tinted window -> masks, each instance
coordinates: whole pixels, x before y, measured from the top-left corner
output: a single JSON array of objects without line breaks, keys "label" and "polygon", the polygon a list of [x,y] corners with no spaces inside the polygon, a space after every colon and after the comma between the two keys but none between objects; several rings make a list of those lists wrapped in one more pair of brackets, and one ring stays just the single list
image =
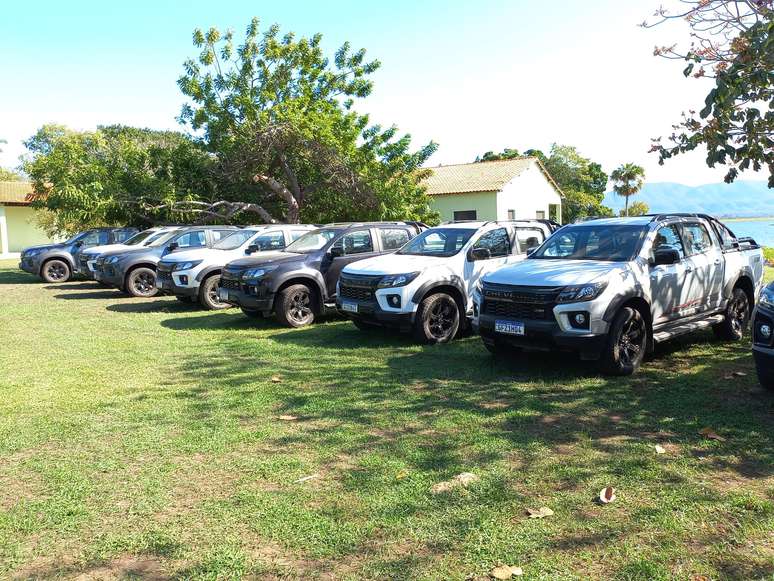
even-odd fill
[{"label": "tinted window", "polygon": [[309,232],[308,230],[291,230],[290,233],[290,238],[291,242],[296,240],[305,234]]},{"label": "tinted window", "polygon": [[260,235],[253,240],[250,244],[257,246],[261,251],[268,250],[276,250],[283,249],[285,246],[284,234],[280,231],[277,231]]},{"label": "tinted window", "polygon": [[489,250],[492,257],[498,257],[507,256],[510,252],[510,242],[507,230],[504,228],[498,228],[482,235],[475,243],[473,249],[481,248],[485,248]]},{"label": "tinted window", "polygon": [[453,214],[455,221],[466,220],[477,220],[477,210],[467,210],[465,211],[455,211]]},{"label": "tinted window", "polygon": [[113,233],[113,238],[116,243],[121,243],[127,240],[132,237],[133,231],[121,230],[123,231],[117,231]]},{"label": "tinted window", "polygon": [[447,257],[452,256],[458,252],[468,241],[476,231],[476,229],[470,228],[449,228],[439,227],[431,229],[425,231],[413,239],[397,253],[399,254]]},{"label": "tinted window", "polygon": [[355,254],[369,252],[373,252],[373,245],[371,235],[369,230],[361,230],[344,235],[337,245],[342,245],[345,255]]},{"label": "tinted window", "polygon": [[543,232],[539,229],[521,228],[516,228],[516,237],[521,252],[524,253],[538,246],[543,242],[544,238]]},{"label": "tinted window", "polygon": [[177,243],[178,248],[199,247],[206,245],[206,239],[204,231],[194,231],[181,235],[173,241]]},{"label": "tinted window", "polygon": [[133,236],[124,242],[129,245],[137,245],[148,239],[153,235],[155,231],[150,230],[146,230],[138,233]]},{"label": "tinted window", "polygon": [[401,247],[409,241],[409,233],[404,229],[391,228],[391,229],[383,228],[379,230],[381,238],[382,248],[384,250],[395,250]]},{"label": "tinted window", "polygon": [[566,226],[558,231],[529,257],[536,259],[556,259],[618,261],[628,261],[633,259],[640,245],[641,240],[647,229],[643,226],[617,226],[607,225],[585,226]]},{"label": "tinted window", "polygon": [[94,231],[87,234],[84,238],[80,239],[84,246],[105,245],[109,243],[109,232],[105,231]]},{"label": "tinted window", "polygon": [[660,228],[657,232],[652,249],[654,253],[658,250],[663,249],[671,249],[677,251],[681,259],[685,258],[685,253],[680,235],[676,225],[669,225]]},{"label": "tinted window", "polygon": [[706,252],[711,248],[712,244],[708,231],[702,224],[696,223],[683,224],[683,233],[684,245],[689,255],[700,254]]}]

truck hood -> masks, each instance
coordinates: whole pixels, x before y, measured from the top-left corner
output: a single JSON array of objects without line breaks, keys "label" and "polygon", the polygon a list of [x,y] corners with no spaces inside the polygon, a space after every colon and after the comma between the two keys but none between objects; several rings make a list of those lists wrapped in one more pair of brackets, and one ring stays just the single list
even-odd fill
[{"label": "truck hood", "polygon": [[164,257],[164,262],[183,262],[201,260],[209,262],[223,262],[228,261],[229,256],[236,256],[233,251],[229,251],[206,248],[198,248],[184,251],[176,251],[169,254]]},{"label": "truck hood", "polygon": [[258,253],[232,261],[228,263],[229,268],[235,270],[263,265],[285,263],[295,261],[302,261],[306,258],[305,254],[292,253],[281,251],[267,251]]},{"label": "truck hood", "polygon": [[365,259],[352,263],[344,268],[343,272],[354,274],[374,275],[379,274],[402,274],[425,270],[426,268],[443,265],[448,259],[448,257],[439,257],[408,255],[386,254]]},{"label": "truck hood", "polygon": [[622,271],[626,263],[583,260],[526,259],[520,262],[496,270],[484,276],[483,281],[497,284],[535,286],[564,286],[585,284],[602,281],[609,278],[611,274]]},{"label": "truck hood", "polygon": [[133,246],[122,244],[111,244],[109,245],[104,245],[100,246],[90,247],[81,251],[81,254],[86,255],[96,255],[109,252],[123,250],[128,250],[136,248]]},{"label": "truck hood", "polygon": [[161,256],[165,246],[158,246],[156,247],[128,247],[131,249],[120,249],[108,252],[102,253],[101,256],[105,257],[117,255],[128,256],[143,254]]},{"label": "truck hood", "polygon": [[40,250],[44,251],[65,248],[69,246],[62,243],[55,243],[57,244],[52,244],[38,245],[27,247],[23,249],[23,252],[27,252],[31,250]]}]

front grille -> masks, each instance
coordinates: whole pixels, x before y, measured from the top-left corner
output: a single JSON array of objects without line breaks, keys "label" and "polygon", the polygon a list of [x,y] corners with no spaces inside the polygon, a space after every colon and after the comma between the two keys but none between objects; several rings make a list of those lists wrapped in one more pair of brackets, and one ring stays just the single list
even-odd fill
[{"label": "front grille", "polygon": [[240,286],[239,281],[234,279],[228,279],[221,277],[219,283],[219,287],[234,290],[239,290]]},{"label": "front grille", "polygon": [[556,303],[556,299],[563,287],[529,287],[484,283],[482,290],[483,302],[481,310],[483,314],[507,318],[540,320],[549,319],[553,316],[553,308]]},{"label": "front grille", "polygon": [[156,277],[157,281],[157,282],[164,283],[169,282],[171,283],[173,279],[172,278],[171,272],[161,271],[157,271]]},{"label": "front grille", "polygon": [[81,255],[80,257],[79,255],[79,262],[80,266],[83,270],[87,270],[88,266],[88,262],[89,258],[86,256]]},{"label": "front grille", "polygon": [[339,280],[339,293],[340,297],[365,302],[375,301],[375,296],[374,292],[383,276],[381,275],[360,275],[356,274],[342,273]]},{"label": "front grille", "polygon": [[371,289],[360,287],[346,286],[340,283],[339,289],[340,295],[343,298],[366,302],[374,300],[374,293]]}]

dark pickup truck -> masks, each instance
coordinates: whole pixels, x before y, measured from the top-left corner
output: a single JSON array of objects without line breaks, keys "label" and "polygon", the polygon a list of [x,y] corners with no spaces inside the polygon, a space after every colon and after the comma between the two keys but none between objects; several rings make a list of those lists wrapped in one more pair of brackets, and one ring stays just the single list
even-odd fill
[{"label": "dark pickup truck", "polygon": [[219,293],[221,301],[241,307],[245,314],[253,317],[274,315],[281,324],[292,327],[301,327],[312,323],[316,316],[328,310],[335,311],[336,287],[342,269],[349,263],[366,258],[395,251],[427,227],[419,222],[376,222],[361,223],[331,224],[303,235],[282,251],[239,259],[227,264],[222,271]]}]

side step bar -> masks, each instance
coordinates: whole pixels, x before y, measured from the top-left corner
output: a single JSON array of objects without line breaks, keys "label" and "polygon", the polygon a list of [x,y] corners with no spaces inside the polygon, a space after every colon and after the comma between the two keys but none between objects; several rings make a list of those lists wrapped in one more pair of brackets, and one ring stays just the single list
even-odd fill
[{"label": "side step bar", "polygon": [[654,332],[653,339],[657,343],[669,340],[675,337],[693,332],[701,329],[705,329],[719,323],[723,322],[724,318],[723,314],[717,314],[712,316],[688,322],[679,322],[662,330]]}]

